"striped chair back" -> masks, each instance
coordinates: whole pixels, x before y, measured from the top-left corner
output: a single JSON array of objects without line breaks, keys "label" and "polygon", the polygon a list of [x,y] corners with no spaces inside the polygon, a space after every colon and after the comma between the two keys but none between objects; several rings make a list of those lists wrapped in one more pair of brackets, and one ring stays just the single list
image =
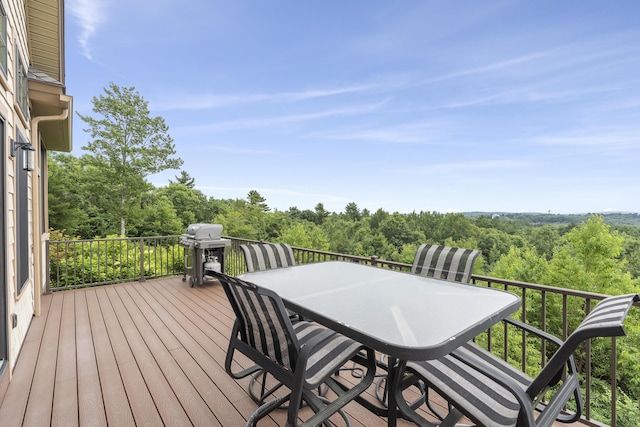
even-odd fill
[{"label": "striped chair back", "polygon": [[480,253],[478,250],[474,250],[427,244],[423,244],[418,249],[410,273],[435,278],[464,283],[469,283],[473,267],[475,260]]},{"label": "striped chair back", "polygon": [[285,307],[280,297],[274,292],[260,287],[232,276],[217,274],[235,313],[239,328],[241,340],[262,354],[290,371],[294,371],[299,345],[294,330]]},{"label": "striped chair back", "polygon": [[606,337],[625,336],[626,332],[623,323],[632,305],[636,302],[640,301],[640,297],[636,294],[609,297],[601,301],[585,318],[580,324],[569,336],[565,342],[552,357],[534,380],[527,392],[531,396],[535,396],[548,384],[553,385],[558,382],[562,367],[565,362],[576,350],[581,343],[588,339],[598,337]]},{"label": "striped chair back", "polygon": [[295,261],[293,251],[289,245],[285,244],[261,243],[262,244],[243,245],[239,245],[244,254],[247,272],[251,272],[271,269],[291,266],[295,265]]}]

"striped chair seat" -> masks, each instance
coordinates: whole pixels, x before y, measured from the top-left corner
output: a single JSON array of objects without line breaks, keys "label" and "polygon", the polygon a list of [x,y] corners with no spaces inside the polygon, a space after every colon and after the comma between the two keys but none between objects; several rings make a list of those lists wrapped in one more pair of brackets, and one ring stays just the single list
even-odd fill
[{"label": "striped chair seat", "polygon": [[464,283],[469,283],[470,278],[475,260],[480,253],[478,250],[465,249],[427,244],[423,244],[418,249],[410,273],[430,277]]},{"label": "striped chair seat", "polygon": [[362,348],[361,344],[342,335],[313,323],[304,321],[300,321],[293,324],[294,331],[301,347],[304,346],[319,334],[325,333],[324,342],[321,347],[315,347],[313,352],[308,357],[305,373],[305,379],[309,388],[314,388],[321,384],[323,379],[337,371],[345,360],[349,360],[352,356]]},{"label": "striped chair seat", "polygon": [[[511,392],[491,379],[474,366],[469,365],[452,355],[448,355],[440,359],[426,362],[408,362],[407,369],[415,373],[425,381],[427,385],[446,398],[455,408],[472,408],[474,419],[479,425],[502,427],[516,426],[520,407],[519,402]],[[517,384],[524,392],[533,381],[530,377],[472,343],[467,343],[457,350],[456,354],[466,353],[478,358],[476,364],[485,363],[514,375]],[[489,357],[481,353],[489,353]]]},{"label": "striped chair seat", "polygon": [[[583,404],[573,353],[582,342],[590,338],[620,336],[625,335],[623,322],[632,304],[640,300],[637,294],[605,298],[592,310],[573,333],[563,342],[547,333],[512,319],[505,320],[531,334],[555,343],[559,348],[536,377],[532,378],[473,343],[466,343],[450,354],[440,359],[418,362],[408,362],[405,373],[425,382],[426,386],[435,390],[454,407],[443,423],[454,422],[463,416],[469,417],[477,426],[500,427],[524,426],[549,427],[556,421],[573,422],[580,418]],[[414,421],[421,423],[422,418],[397,395],[399,404]],[[551,397],[545,404],[536,404],[547,388],[561,384],[549,392]],[[575,413],[563,413],[566,403],[573,398],[577,409]],[[534,418],[534,408],[540,413]]]},{"label": "striped chair seat", "polygon": [[260,243],[261,244],[243,245],[239,245],[243,252],[245,259],[245,264],[247,272],[251,272],[291,266],[295,265],[295,260],[292,248],[288,244]]}]

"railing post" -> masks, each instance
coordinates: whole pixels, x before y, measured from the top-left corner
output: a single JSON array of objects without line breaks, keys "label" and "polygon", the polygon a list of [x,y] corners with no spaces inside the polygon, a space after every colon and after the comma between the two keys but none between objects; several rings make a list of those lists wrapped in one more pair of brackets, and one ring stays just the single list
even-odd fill
[{"label": "railing post", "polygon": [[51,273],[51,254],[50,256],[51,251],[50,248],[51,242],[48,238],[45,242],[45,257],[46,261],[45,292],[47,294],[51,293],[50,281]]},{"label": "railing post", "polygon": [[144,238],[140,237],[139,241],[140,265],[140,277],[139,281],[142,282],[146,281],[145,280],[144,271]]}]

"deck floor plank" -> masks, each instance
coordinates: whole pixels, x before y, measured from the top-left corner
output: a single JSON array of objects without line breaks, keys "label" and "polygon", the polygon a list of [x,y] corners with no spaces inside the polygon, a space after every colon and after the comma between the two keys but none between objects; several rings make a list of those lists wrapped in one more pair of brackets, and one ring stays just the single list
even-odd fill
[{"label": "deck floor plank", "polygon": [[129,403],[137,426],[153,426],[162,425],[162,420],[140,370],[136,362],[117,317],[105,288],[97,288],[96,293],[105,321],[105,325],[113,348],[114,355],[120,371],[123,384],[129,398]]},{"label": "deck floor plank", "polygon": [[76,339],[78,379],[78,396],[79,418],[80,425],[84,425],[107,426],[107,422],[101,386],[96,357],[87,304],[86,293],[83,291],[78,291],[75,298],[76,318]]},{"label": "deck floor plank", "polygon": [[[236,410],[220,407],[219,402],[223,399],[227,399],[225,394],[230,389],[236,389],[239,394],[244,392],[233,379],[229,377],[221,366],[216,363],[212,363],[212,357],[197,340],[192,337],[187,330],[190,326],[190,322],[179,321],[181,315],[176,306],[159,293],[151,293],[148,288],[139,287],[134,289],[145,300],[162,320],[165,326],[178,340],[182,347],[171,351],[173,356],[204,399],[209,407],[223,426],[240,424],[242,418],[240,413]],[[161,316],[162,312],[168,315]],[[222,357],[222,352],[217,354]]]},{"label": "deck floor plank", "polygon": [[175,312],[176,320],[184,326],[194,340],[216,361],[217,368],[214,370],[212,365],[209,369],[205,369],[210,376],[217,382],[218,381],[225,386],[224,390],[227,398],[232,402],[246,398],[246,391],[235,382],[226,372],[224,368],[224,362],[226,355],[226,347],[228,342],[228,338],[231,328],[228,328],[226,335],[213,328],[210,325],[215,322],[210,311],[203,310],[195,304],[189,305],[189,299],[178,293],[170,293],[172,302],[178,310]]},{"label": "deck floor plank", "polygon": [[119,286],[107,287],[107,292],[113,305],[117,317],[120,322],[129,346],[135,359],[137,365],[150,391],[156,406],[165,425],[190,425],[191,423],[188,416],[174,393],[152,353],[135,324],[118,293]]},{"label": "deck floor plank", "polygon": [[130,407],[125,389],[108,334],[95,289],[85,291],[85,292],[96,356],[96,361],[98,368],[104,402],[106,417],[109,425],[124,426],[135,426],[134,418]]},{"label": "deck floor plank", "polygon": [[78,424],[78,412],[77,389],[76,337],[75,328],[75,292],[66,292],[62,294],[64,298],[63,303],[60,325],[59,343],[56,370],[55,385],[51,424],[54,426],[72,426]]},{"label": "deck floor plank", "polygon": [[[42,315],[33,319],[0,410],[0,424],[4,427],[42,425],[70,426],[99,425],[135,426],[200,425],[242,426],[258,406],[247,393],[249,379],[234,380],[225,372],[225,358],[234,315],[221,286],[211,283],[192,288],[178,277],[69,291],[42,296]],[[386,426],[386,419],[375,415],[356,403],[352,402],[345,407],[354,427]],[[286,410],[275,411],[259,423],[261,427],[275,427],[286,424]],[[234,357],[233,370],[249,367],[252,363],[245,357],[239,354]],[[345,372],[341,374],[341,380],[348,382],[358,381]],[[374,391],[371,387],[363,396],[374,402]],[[301,419],[309,415],[310,408],[302,408]],[[413,424],[399,419],[398,426],[409,426]],[[343,425],[334,415],[337,425]]]},{"label": "deck floor plank", "polygon": [[[18,426],[22,425],[26,409],[28,404],[39,353],[49,312],[49,308],[52,301],[51,297],[43,299],[41,307],[42,311],[40,316],[33,319],[28,332],[27,336],[20,352],[20,362],[15,367],[12,380],[7,390],[3,403],[0,407],[0,418],[5,426]],[[10,404],[5,404],[4,402],[10,402]]]},{"label": "deck floor plank", "polygon": [[158,366],[167,380],[178,400],[186,412],[193,425],[204,426],[215,426],[220,424],[193,385],[186,376],[170,353],[171,350],[182,348],[177,339],[169,332],[160,319],[133,288],[118,287],[118,291],[141,335],[155,359]]},{"label": "deck floor plank", "polygon": [[52,406],[38,404],[42,401],[47,402],[52,402],[54,389],[56,366],[58,352],[59,336],[64,295],[54,295],[50,306],[41,344],[30,393],[29,402],[26,409],[24,420],[24,424],[34,426],[45,426],[50,424]]}]

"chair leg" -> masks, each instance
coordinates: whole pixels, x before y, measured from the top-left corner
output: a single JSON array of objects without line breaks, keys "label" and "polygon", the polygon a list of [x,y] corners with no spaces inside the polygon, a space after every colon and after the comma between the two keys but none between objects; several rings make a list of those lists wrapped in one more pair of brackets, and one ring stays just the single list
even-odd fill
[{"label": "chair leg", "polygon": [[[445,416],[440,413],[433,405],[429,398],[429,389],[426,385],[424,388],[425,396],[425,401],[426,405],[430,412],[432,412],[437,418],[441,420],[441,421],[445,419]],[[452,407],[448,402],[448,407],[450,413],[452,409]]]},{"label": "chair leg", "polygon": [[458,410],[454,407],[450,407],[450,411],[448,415],[447,415],[439,426],[440,427],[454,427],[458,426],[457,421],[459,421],[464,415]]},{"label": "chair leg", "polygon": [[[259,370],[252,375],[248,385],[248,391],[250,396],[258,405],[262,405],[268,397],[272,395],[279,389],[284,386],[282,383],[278,383],[271,388],[267,389],[267,378],[268,373],[263,370]],[[261,388],[258,394],[255,390],[257,384]],[[286,409],[286,405],[285,407],[280,409]],[[259,380],[260,377],[262,377],[260,381]]]},{"label": "chair leg", "polygon": [[246,427],[256,427],[259,420],[263,418],[276,409],[283,405],[290,397],[290,395],[287,395],[264,403],[260,406],[254,412],[249,418],[246,423]]}]

